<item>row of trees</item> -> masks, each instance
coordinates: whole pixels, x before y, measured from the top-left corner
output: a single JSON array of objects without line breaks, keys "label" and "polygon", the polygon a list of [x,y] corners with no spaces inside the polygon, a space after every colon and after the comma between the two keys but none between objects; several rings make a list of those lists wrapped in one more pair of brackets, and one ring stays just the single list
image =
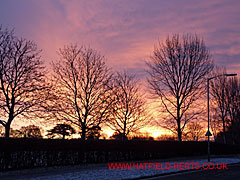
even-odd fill
[{"label": "row of trees", "polygon": [[60,50],[60,61],[52,64],[53,70],[51,96],[50,98],[51,102],[45,104],[48,111],[48,118],[56,119],[60,121],[64,120],[65,121],[76,126],[80,129],[81,138],[84,140],[88,136],[98,133],[103,123],[107,125],[123,137],[127,137],[130,132],[134,132],[142,126],[142,124],[147,122],[147,118],[145,115],[145,104],[138,87],[136,77],[127,74],[126,72],[113,74],[107,67],[105,63],[105,58],[91,48],[79,47],[71,45]]},{"label": "row of trees", "polygon": [[[41,127],[33,125],[28,125],[30,126],[24,126],[19,129],[14,129],[10,128],[10,136],[16,138],[38,138],[36,139],[43,138],[43,135],[44,131]],[[75,133],[76,135],[76,131],[71,125],[64,123],[62,124],[56,124],[53,128],[48,130],[46,135],[49,139],[50,138],[64,139],[68,137],[72,137]],[[183,140],[198,141],[203,139],[204,135],[203,127],[200,123],[196,122],[190,122],[187,126],[184,133],[183,134]],[[129,136],[124,138],[126,139],[139,140],[152,140],[157,139],[155,140],[173,141],[177,141],[177,137],[174,135],[167,134],[157,137],[153,138],[150,133],[142,133],[136,132],[138,133],[133,133]],[[86,136],[87,141],[88,140],[99,140],[100,138],[105,139],[108,137],[104,133],[103,134],[101,129],[95,129],[97,130],[93,131]],[[123,136],[119,133],[116,131],[112,136],[108,138],[118,140],[122,140]],[[0,127],[0,137],[4,137],[4,129]]]},{"label": "row of trees", "polygon": [[5,128],[5,137],[9,137],[10,127],[14,119],[31,118],[42,118],[45,120],[63,121],[71,124],[79,129],[82,139],[85,140],[86,136],[90,136],[101,129],[102,123],[106,124],[124,137],[125,137],[131,132],[140,128],[144,122],[148,119],[145,115],[145,104],[138,87],[136,78],[124,72],[115,74],[108,69],[105,63],[105,57],[101,55],[93,49],[84,47],[79,47],[76,45],[67,46],[59,50],[60,60],[52,63],[52,74],[47,76],[37,46],[32,42],[15,36],[13,32],[0,28],[0,79],[1,83],[0,100],[1,119],[0,122]]},{"label": "row of trees", "polygon": [[[29,125],[27,126],[23,126],[19,129],[12,129],[11,127],[9,133],[11,137],[18,138],[32,138],[39,139],[43,138],[43,135],[44,131],[41,127],[33,125]],[[65,124],[58,124],[48,131],[47,137],[50,138],[59,138],[64,139],[68,136],[70,136],[76,133],[75,129],[71,126],[67,124],[63,123]],[[4,132],[3,128],[0,127],[0,137],[4,136]]]},{"label": "row of trees", "polygon": [[[43,131],[42,133],[43,129],[38,126],[32,125],[28,125],[30,126],[22,126],[22,127],[18,129],[14,129],[10,128],[9,134],[11,137],[18,138],[36,138],[38,139],[43,138]],[[4,130],[1,126],[0,128],[0,137],[3,137],[4,135]]]},{"label": "row of trees", "polygon": [[[0,124],[5,127],[5,137],[9,137],[9,133],[10,127],[14,119],[20,120],[24,118],[42,119],[68,123],[77,128],[83,140],[89,137],[97,135],[101,129],[102,125],[106,125],[116,132],[117,135],[124,139],[132,132],[135,132],[153,120],[146,109],[146,99],[140,90],[139,83],[136,77],[124,72],[113,73],[107,66],[105,57],[93,49],[82,46],[73,45],[67,46],[59,50],[59,60],[52,62],[50,73],[47,73],[40,57],[40,52],[37,48],[36,44],[31,41],[16,37],[13,32],[0,27],[0,79],[1,83],[0,92]],[[152,97],[161,104],[160,117],[167,114],[163,121],[159,121],[161,126],[168,129],[177,134],[178,141],[182,141],[182,135],[185,137],[191,133],[185,131],[201,126],[197,123],[193,123],[191,128],[191,122],[199,120],[203,110],[196,104],[205,92],[206,86],[206,77],[210,74],[213,69],[213,62],[209,51],[202,40],[196,35],[189,34],[181,36],[177,34],[159,43],[155,48],[153,54],[147,63],[149,76],[147,80]]]}]

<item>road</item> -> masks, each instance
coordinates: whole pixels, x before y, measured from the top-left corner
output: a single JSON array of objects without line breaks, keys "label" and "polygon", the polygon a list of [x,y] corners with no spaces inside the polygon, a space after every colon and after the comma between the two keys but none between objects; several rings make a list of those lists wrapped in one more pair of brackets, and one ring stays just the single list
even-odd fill
[{"label": "road", "polygon": [[235,164],[237,165],[229,165],[227,170],[200,170],[188,172],[179,173],[172,175],[163,176],[145,179],[146,180],[209,180],[207,179],[214,180],[236,180],[240,179],[240,164]]},{"label": "road", "polygon": [[[108,164],[84,164],[72,166],[66,166],[48,167],[27,169],[11,171],[4,172],[0,172],[0,180],[95,180],[99,179],[104,180],[119,180],[133,178],[140,179],[139,177],[145,177],[159,174],[164,173],[172,173],[165,171],[157,171],[154,169],[144,170],[146,169],[139,169],[121,170],[123,169],[115,170],[108,170]],[[235,157],[231,158],[214,158],[215,163],[222,163],[227,164],[228,170],[195,170],[191,172],[180,172],[174,175],[166,175],[153,178],[145,178],[145,180],[162,180],[166,179],[170,180],[183,179],[188,179],[192,180],[199,179],[205,180],[209,179],[216,180],[223,180],[225,179],[236,180],[240,179],[240,165],[229,165],[232,163],[240,163],[239,157]],[[206,163],[206,160],[193,159],[188,161],[187,160],[184,162],[196,162],[200,164]],[[171,161],[171,163],[178,162],[182,162],[180,161]],[[151,162],[162,162],[157,160]]]}]

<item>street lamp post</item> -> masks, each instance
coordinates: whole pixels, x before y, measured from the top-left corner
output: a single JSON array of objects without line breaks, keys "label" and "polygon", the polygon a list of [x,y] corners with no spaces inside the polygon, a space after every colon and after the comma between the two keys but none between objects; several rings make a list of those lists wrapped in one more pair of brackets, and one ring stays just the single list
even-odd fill
[{"label": "street lamp post", "polygon": [[209,107],[209,81],[212,79],[223,76],[235,76],[238,74],[223,74],[219,75],[216,76],[212,77],[211,77],[207,79],[207,103],[208,119],[208,129],[206,135],[207,137],[208,135],[208,162],[210,162],[210,136],[212,136],[211,132],[210,131],[210,123],[209,112],[210,114]]},{"label": "street lamp post", "polygon": [[207,137],[208,135],[208,162],[210,162],[210,135],[211,137],[210,128],[210,123],[209,112],[210,114],[209,107],[209,84],[210,78],[208,78],[207,81],[207,106],[208,110],[207,108],[208,112],[208,130],[206,134]]}]

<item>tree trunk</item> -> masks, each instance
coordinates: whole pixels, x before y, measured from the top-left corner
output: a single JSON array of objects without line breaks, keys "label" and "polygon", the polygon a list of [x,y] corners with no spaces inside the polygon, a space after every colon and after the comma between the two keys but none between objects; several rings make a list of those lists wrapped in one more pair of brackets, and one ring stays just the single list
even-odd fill
[{"label": "tree trunk", "polygon": [[222,89],[222,101],[223,107],[222,116],[223,130],[223,143],[226,144],[226,137],[225,122],[225,117],[224,114],[225,116],[224,112],[227,110],[225,110],[226,106],[225,108],[224,94],[224,89]]},{"label": "tree trunk", "polygon": [[177,127],[178,137],[178,141],[181,142],[182,140],[181,124],[180,114],[180,110],[179,97],[177,99]]},{"label": "tree trunk", "polygon": [[5,126],[5,138],[9,138],[10,132],[10,124],[8,122]]},{"label": "tree trunk", "polygon": [[178,129],[177,128],[178,134],[178,141],[181,142],[182,142],[182,135],[181,128],[180,121],[179,119],[177,123]]},{"label": "tree trunk", "polygon": [[86,126],[84,125],[82,125],[82,130],[81,139],[84,141],[86,138]]},{"label": "tree trunk", "polygon": [[225,123],[224,117],[222,117],[223,129],[223,143],[226,144],[226,136]]},{"label": "tree trunk", "polygon": [[126,138],[126,121],[127,121],[125,117],[123,132],[122,137],[122,141],[126,139],[125,136]]},{"label": "tree trunk", "polygon": [[[10,126],[14,118],[13,111],[14,113],[14,107],[12,104],[12,107],[11,107],[8,120],[5,126],[5,138],[9,138],[10,132]],[[14,105],[13,101],[12,99],[12,102]]]}]

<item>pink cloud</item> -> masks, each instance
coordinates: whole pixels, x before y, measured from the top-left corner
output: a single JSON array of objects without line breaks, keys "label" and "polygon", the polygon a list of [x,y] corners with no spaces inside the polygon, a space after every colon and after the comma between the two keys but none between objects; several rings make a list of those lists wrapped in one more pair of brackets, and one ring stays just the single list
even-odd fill
[{"label": "pink cloud", "polygon": [[[188,32],[197,33],[205,39],[207,45],[213,50],[212,52],[219,55],[219,53],[231,55],[239,55],[239,38],[240,28],[238,11],[240,4],[238,1],[150,1],[29,1],[22,1],[20,8],[16,9],[17,5],[11,4],[6,4],[11,8],[22,13],[20,14],[16,12],[19,16],[11,18],[12,26],[19,30],[23,36],[36,41],[43,50],[43,55],[45,59],[51,60],[57,58],[56,51],[65,44],[74,43],[89,45],[105,54],[108,58],[110,66],[122,66],[122,68],[137,66],[140,62],[149,57],[158,39],[163,40],[169,35],[176,33],[186,33]],[[5,19],[3,22],[9,20]],[[21,22],[18,22],[19,18]]]},{"label": "pink cloud", "polygon": [[76,0],[55,0],[49,1],[45,0],[37,1],[26,0],[16,1],[11,0],[7,1],[1,1],[0,12],[0,21],[2,25],[11,28],[15,28],[17,35],[36,41],[40,48],[43,49],[43,58],[48,62],[58,58],[56,51],[60,48],[67,44],[74,43],[82,44],[93,47],[107,57],[109,66],[116,70],[127,69],[137,74],[140,78],[145,79],[144,69],[145,67],[144,61],[148,59],[152,52],[154,45],[158,40],[164,40],[169,35],[176,33],[196,33],[205,39],[206,45],[210,48],[217,65],[226,66],[229,72],[236,72],[240,74],[240,25],[239,21],[240,17],[239,11],[240,7],[240,1],[234,0],[222,1],[224,0],[197,0],[193,1],[187,0],[171,0],[167,1],[145,0],[125,0],[121,1],[101,0],[82,1]]}]

